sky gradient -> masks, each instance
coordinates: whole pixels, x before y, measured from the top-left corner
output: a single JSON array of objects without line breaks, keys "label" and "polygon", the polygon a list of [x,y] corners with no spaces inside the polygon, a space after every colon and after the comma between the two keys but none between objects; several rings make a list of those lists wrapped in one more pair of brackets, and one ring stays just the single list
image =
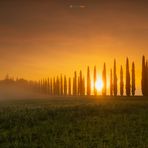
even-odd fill
[{"label": "sky gradient", "polygon": [[78,70],[82,69],[86,74],[87,65],[90,65],[92,71],[95,64],[100,75],[101,75],[103,67],[103,62],[106,62],[108,75],[111,67],[113,67],[113,61],[115,57],[119,68],[122,63],[124,68],[127,55],[131,59],[130,63],[135,60],[136,68],[136,73],[138,78],[137,82],[140,86],[141,77],[141,58],[143,54],[148,57],[148,2],[143,0],[12,0],[1,0],[0,5],[0,77],[2,80],[7,73],[15,77],[23,77],[27,79],[38,79],[44,77],[56,75],[61,73],[69,75],[72,75],[74,70]]}]

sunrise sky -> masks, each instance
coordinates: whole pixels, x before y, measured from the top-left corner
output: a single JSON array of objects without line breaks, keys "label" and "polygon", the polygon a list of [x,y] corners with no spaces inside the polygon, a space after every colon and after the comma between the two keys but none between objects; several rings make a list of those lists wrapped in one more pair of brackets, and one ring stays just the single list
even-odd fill
[{"label": "sunrise sky", "polygon": [[97,67],[98,74],[101,75],[103,67],[103,62],[106,62],[108,75],[111,67],[113,67],[113,61],[115,57],[119,68],[122,63],[124,67],[127,55],[130,59],[130,62],[135,61],[136,67],[136,75],[138,87],[140,87],[141,73],[141,58],[143,54],[148,58],[148,2],[143,0],[1,0],[0,3],[0,78],[3,79],[7,73],[15,77],[16,76],[34,80],[63,73],[63,74],[72,75],[74,70],[78,70],[82,69],[86,74],[87,66],[88,64],[92,71],[95,64]]}]

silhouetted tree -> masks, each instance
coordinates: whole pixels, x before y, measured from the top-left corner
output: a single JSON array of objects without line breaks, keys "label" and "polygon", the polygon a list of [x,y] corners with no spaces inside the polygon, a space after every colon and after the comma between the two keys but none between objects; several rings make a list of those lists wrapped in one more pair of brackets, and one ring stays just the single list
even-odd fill
[{"label": "silhouetted tree", "polygon": [[82,83],[83,87],[83,92],[82,90],[84,96],[85,94],[85,78],[83,76],[83,85]]},{"label": "silhouetted tree", "polygon": [[87,95],[90,95],[91,93],[91,85],[90,74],[90,70],[88,65],[87,72]]},{"label": "silhouetted tree", "polygon": [[75,92],[75,78],[73,76],[73,82],[72,85],[73,83],[72,89],[73,87],[72,91],[72,94],[75,95],[76,95]]},{"label": "silhouetted tree", "polygon": [[46,78],[45,81],[45,94],[48,94],[48,83]]},{"label": "silhouetted tree", "polygon": [[53,79],[53,95],[56,95],[56,87],[55,76]]},{"label": "silhouetted tree", "polygon": [[57,87],[58,88],[57,82],[57,78],[55,78],[55,95],[58,95],[57,89],[58,91]]},{"label": "silhouetted tree", "polygon": [[63,77],[61,73],[60,80],[60,94],[63,95]]},{"label": "silhouetted tree", "polygon": [[96,65],[94,68],[94,94],[96,97],[97,93],[96,84],[97,78]]},{"label": "silhouetted tree", "polygon": [[56,86],[56,91],[57,95],[60,95],[60,84],[59,77],[57,75]]},{"label": "silhouetted tree", "polygon": [[77,84],[78,88],[77,91],[78,89],[78,95],[80,95],[80,77],[78,75],[78,86]]},{"label": "silhouetted tree", "polygon": [[[42,91],[41,84],[42,83],[41,80],[39,80],[39,90],[40,94],[42,92],[41,89]],[[28,81],[28,83],[29,83],[29,82]]]},{"label": "silhouetted tree", "polygon": [[113,94],[113,86],[112,73],[112,68],[110,71],[110,96],[114,95]]},{"label": "silhouetted tree", "polygon": [[145,94],[147,97],[148,95],[148,61],[146,61],[145,74],[145,78],[146,84],[145,85],[146,89],[145,87],[146,90],[144,91],[146,91]]},{"label": "silhouetted tree", "polygon": [[116,60],[114,60],[114,85],[113,83],[114,89],[114,96],[117,96],[117,79],[116,66]]},{"label": "silhouetted tree", "polygon": [[130,96],[130,77],[129,64],[129,59],[127,57],[126,62],[126,95],[129,96]]},{"label": "silhouetted tree", "polygon": [[146,94],[146,82],[147,84],[146,77],[146,67],[145,56],[143,56],[142,59],[142,79],[141,83],[142,87],[142,93],[144,97]]},{"label": "silhouetted tree", "polygon": [[46,81],[46,94],[49,94],[49,78],[47,78]]},{"label": "silhouetted tree", "polygon": [[51,77],[50,80],[50,95],[53,95],[53,82]]},{"label": "silhouetted tree", "polygon": [[80,71],[79,82],[79,87],[80,95],[83,95],[83,84],[82,71]]},{"label": "silhouetted tree", "polygon": [[71,95],[71,78],[69,76],[69,80],[68,84],[69,82],[68,89],[68,94]]},{"label": "silhouetted tree", "polygon": [[104,62],[104,65],[102,75],[103,84],[102,95],[105,96],[106,96],[106,64]]},{"label": "silhouetted tree", "polygon": [[132,66],[132,95],[135,96],[135,92],[136,88],[135,83],[135,65],[133,61]]},{"label": "silhouetted tree", "polygon": [[65,75],[64,77],[64,94],[66,97],[67,93],[67,80]]},{"label": "silhouetted tree", "polygon": [[43,94],[47,93],[46,92],[46,88],[45,90],[46,84],[45,83],[45,79],[43,79]]},{"label": "silhouetted tree", "polygon": [[73,83],[73,95],[77,95],[77,74],[75,70],[74,74]]},{"label": "silhouetted tree", "polygon": [[124,92],[124,88],[123,75],[123,69],[121,65],[120,74],[120,94],[122,97]]}]

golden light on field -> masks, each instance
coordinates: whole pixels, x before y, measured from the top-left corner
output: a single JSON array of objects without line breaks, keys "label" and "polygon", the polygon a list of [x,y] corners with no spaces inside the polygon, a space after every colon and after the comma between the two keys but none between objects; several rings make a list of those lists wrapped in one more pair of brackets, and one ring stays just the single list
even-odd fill
[{"label": "golden light on field", "polygon": [[103,82],[101,78],[100,78],[96,81],[95,86],[95,87],[98,92],[102,91],[103,87]]}]

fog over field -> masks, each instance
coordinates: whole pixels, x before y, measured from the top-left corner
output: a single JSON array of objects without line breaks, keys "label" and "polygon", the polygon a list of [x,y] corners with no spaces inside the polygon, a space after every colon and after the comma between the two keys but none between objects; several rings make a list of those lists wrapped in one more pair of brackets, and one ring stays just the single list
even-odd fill
[{"label": "fog over field", "polygon": [[4,86],[0,86],[0,100],[5,100],[9,99],[7,100],[14,99],[35,99],[42,98],[46,98],[49,96],[41,94],[40,94],[32,91],[26,88],[21,87],[17,86],[12,86],[2,85]]}]

